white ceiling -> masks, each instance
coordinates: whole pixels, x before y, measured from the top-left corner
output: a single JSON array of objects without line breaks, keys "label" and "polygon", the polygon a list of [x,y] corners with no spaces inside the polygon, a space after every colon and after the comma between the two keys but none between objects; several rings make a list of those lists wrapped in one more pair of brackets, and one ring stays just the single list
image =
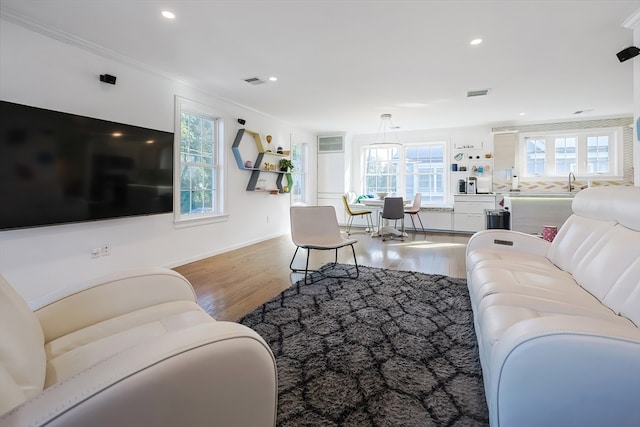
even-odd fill
[{"label": "white ceiling", "polygon": [[[179,79],[202,90],[285,121],[301,129],[317,132],[345,131],[358,133],[377,132],[380,114],[392,113],[394,123],[400,130],[525,123],[633,114],[632,66],[640,57],[620,64],[615,54],[632,43],[632,33],[621,24],[640,8],[640,1],[319,1],[301,0],[293,1],[1,0],[2,17],[105,54]],[[243,80],[254,76],[265,80],[274,75],[280,80],[252,86]],[[466,91],[491,88],[488,97],[466,98]],[[177,18],[171,22],[161,16],[162,9],[174,12]],[[468,43],[479,36],[485,42],[474,47]],[[574,116],[576,110],[590,110]]]}]

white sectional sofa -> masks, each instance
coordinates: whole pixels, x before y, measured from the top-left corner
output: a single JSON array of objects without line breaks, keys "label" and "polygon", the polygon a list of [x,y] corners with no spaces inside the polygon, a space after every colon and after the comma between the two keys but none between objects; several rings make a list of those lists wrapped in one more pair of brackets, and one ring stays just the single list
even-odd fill
[{"label": "white sectional sofa", "polygon": [[46,304],[33,311],[0,274],[0,427],[46,426],[77,427],[145,426],[164,427],[187,426],[275,426],[277,404],[277,372],[274,357],[269,347],[257,333],[237,323],[216,321],[199,307],[191,284],[179,273],[164,269],[145,269],[110,276],[92,286]]},{"label": "white sectional sofa", "polygon": [[475,323],[491,427],[559,426],[640,426],[640,187],[597,187],[583,190],[575,196],[572,206],[573,214],[560,229],[552,243],[530,235],[508,230],[488,230],[477,233],[469,241],[466,254],[467,276]]}]

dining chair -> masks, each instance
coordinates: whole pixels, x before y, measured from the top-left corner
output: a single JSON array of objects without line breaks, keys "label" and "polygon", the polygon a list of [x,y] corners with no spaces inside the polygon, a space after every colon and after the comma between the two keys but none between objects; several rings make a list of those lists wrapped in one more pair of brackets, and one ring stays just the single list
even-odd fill
[{"label": "dining chair", "polygon": [[421,193],[417,192],[415,196],[413,202],[412,206],[404,211],[404,213],[410,215],[410,219],[411,219],[414,230],[416,230],[416,228],[414,220],[414,216],[416,216],[421,224],[422,232],[425,233],[425,230],[419,214],[420,210],[421,202]]},{"label": "dining chair", "polygon": [[349,235],[351,234],[351,229],[354,217],[358,216],[362,216],[366,219],[367,223],[367,229],[364,231],[373,231],[373,223],[371,215],[373,211],[364,209],[358,210],[352,210],[348,202],[346,195],[343,195],[342,198],[344,206],[346,212],[349,217],[347,223],[347,227],[346,234]]},{"label": "dining chair", "polygon": [[[333,267],[337,265],[338,249],[351,245],[355,266],[355,276],[348,272],[348,278],[355,278],[359,277],[359,272],[354,245],[358,241],[354,239],[345,239],[342,235],[337,220],[335,207],[331,206],[291,206],[290,211],[291,237],[296,249],[290,264],[291,272],[305,272],[304,280],[306,285],[309,271],[314,272],[319,272],[325,277],[347,277],[343,275],[338,276],[325,274],[326,269],[318,270],[309,270],[309,258],[312,250],[335,250],[335,256]],[[304,270],[292,267],[300,248],[307,249],[307,256]]]},{"label": "dining chair", "polygon": [[[387,240],[387,236],[389,238],[399,237],[403,241],[405,236],[404,227],[404,203],[402,197],[385,197],[382,211],[380,215],[381,219],[379,222],[378,236],[383,237],[383,241]],[[383,220],[394,221],[394,226],[382,226]],[[402,227],[400,231],[397,230],[397,223],[400,219]]]}]

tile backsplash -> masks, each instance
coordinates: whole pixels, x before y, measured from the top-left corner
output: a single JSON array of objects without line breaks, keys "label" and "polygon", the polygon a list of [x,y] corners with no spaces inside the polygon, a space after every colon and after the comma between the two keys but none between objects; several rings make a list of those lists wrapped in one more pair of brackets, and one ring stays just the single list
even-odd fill
[{"label": "tile backsplash", "polygon": [[[542,132],[560,130],[580,129],[614,127],[623,127],[623,179],[609,180],[577,180],[572,183],[577,189],[584,188],[588,186],[633,185],[632,147],[633,141],[633,117],[624,117],[626,118],[605,119],[585,121],[565,122],[491,128],[495,135],[504,132]],[[549,192],[568,192],[568,179],[549,181],[524,180],[520,179],[518,187],[521,192],[534,192],[538,193]],[[493,180],[493,192],[507,192],[511,190],[511,178],[509,173],[504,173],[505,169],[494,167]]]}]

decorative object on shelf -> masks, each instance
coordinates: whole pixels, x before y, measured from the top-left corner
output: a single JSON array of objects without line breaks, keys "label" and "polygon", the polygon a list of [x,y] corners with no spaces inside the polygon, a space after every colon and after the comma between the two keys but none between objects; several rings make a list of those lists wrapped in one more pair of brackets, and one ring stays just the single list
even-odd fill
[{"label": "decorative object on shelf", "polygon": [[458,165],[457,163],[453,163],[452,165],[451,163],[451,170],[455,172],[456,171],[458,171]]},{"label": "decorative object on shelf", "polygon": [[270,191],[270,194],[275,195],[279,194],[279,190],[275,189],[274,189]]},{"label": "decorative object on shelf", "polygon": [[[238,167],[243,170],[249,170],[251,174],[245,191],[276,191],[279,193],[284,193],[283,180],[289,190],[293,187],[293,181],[290,173],[286,171],[280,171],[278,163],[274,157],[281,159],[291,152],[283,150],[283,153],[277,153],[266,150],[263,141],[258,133],[244,128],[239,128],[231,148]],[[248,166],[249,163],[244,160],[240,151],[240,146],[246,134],[250,135],[257,149],[258,153],[255,161],[251,162],[251,167]],[[267,188],[266,180],[260,175],[266,173],[277,174],[275,181],[275,187]]]},{"label": "decorative object on shelf", "polygon": [[293,170],[294,168],[294,166],[291,160],[283,158],[284,159],[280,159],[279,163],[279,167],[280,171],[286,172],[288,170]]},{"label": "decorative object on shelf", "polygon": [[272,137],[271,135],[267,135],[266,137],[267,147],[267,152],[271,152],[270,148],[271,146]]},{"label": "decorative object on shelf", "polygon": [[463,156],[463,153],[459,153],[454,156],[454,158],[457,162],[458,161],[462,160]]},{"label": "decorative object on shelf", "polygon": [[[388,113],[380,115],[381,120],[376,137],[374,145],[399,146],[403,145],[399,141],[396,130],[398,128],[392,123],[391,119],[392,115]],[[387,140],[387,129],[393,132],[395,140],[391,139]],[[378,141],[380,137],[382,137],[382,141]]]},{"label": "decorative object on shelf", "polygon": [[251,160],[247,160],[244,164],[245,168],[250,169],[254,168],[253,167],[253,162]]},{"label": "decorative object on shelf", "polygon": [[278,146],[276,150],[277,153],[279,154],[283,154],[283,148],[282,146]]},{"label": "decorative object on shelf", "polygon": [[238,117],[237,122],[241,125],[245,125],[246,121],[245,119],[239,118]]},{"label": "decorative object on shelf", "polygon": [[492,158],[492,154],[490,153],[486,153],[485,156],[485,158]]}]

